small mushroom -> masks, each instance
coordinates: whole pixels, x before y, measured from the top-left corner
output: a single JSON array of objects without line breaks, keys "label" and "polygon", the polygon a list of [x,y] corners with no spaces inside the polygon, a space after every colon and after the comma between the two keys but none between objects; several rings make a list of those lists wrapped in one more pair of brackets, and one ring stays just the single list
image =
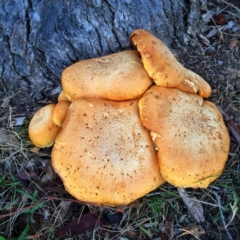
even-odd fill
[{"label": "small mushroom", "polygon": [[71,102],[67,101],[59,101],[55,106],[53,112],[52,118],[55,124],[61,127],[67,115],[69,106],[70,106]]},{"label": "small mushroom", "polygon": [[79,98],[96,98],[114,100],[119,101],[132,99],[141,97],[142,95],[153,83],[152,81],[143,67],[140,56],[136,50],[129,50],[102,57],[87,60],[83,60],[76,63],[65,69],[62,74],[62,87],[67,98],[73,101]]},{"label": "small mushroom", "polygon": [[209,97],[211,93],[211,88],[209,84],[201,77],[192,71],[187,69],[179,63],[171,52],[163,42],[159,39],[148,32],[141,29],[137,29],[130,35],[130,39],[134,47],[138,50],[141,55],[142,61],[144,66],[150,77],[155,81],[156,85],[170,87],[174,87],[186,92],[196,93],[205,98]]},{"label": "small mushroom", "polygon": [[61,128],[54,123],[52,119],[53,112],[55,105],[56,104],[49,104],[39,109],[33,116],[29,124],[28,131],[29,137],[33,144],[38,147],[43,148],[52,146],[54,144],[56,136],[60,132]]},{"label": "small mushroom", "polygon": [[77,99],[69,106],[69,112],[65,121],[62,130],[57,137],[55,144],[52,150],[52,161],[53,167],[62,180],[67,191],[79,200],[86,202],[111,206],[126,205],[135,200],[145,195],[165,182],[161,176],[156,154],[149,132],[142,125],[139,117],[138,108],[138,100],[124,101],[120,102],[97,99]]},{"label": "small mushroom", "polygon": [[60,102],[61,101],[66,101],[71,102],[65,95],[64,91],[61,91],[58,97],[58,101]]},{"label": "small mushroom", "polygon": [[168,182],[177,187],[182,187],[205,188],[222,173],[228,156],[230,141],[229,135],[221,114],[215,105],[209,101],[205,101],[198,95],[181,91],[175,88],[169,88],[165,87],[153,86],[145,93],[139,102],[140,117],[144,126],[151,131],[151,134],[158,150],[158,158],[159,164],[163,178]]}]

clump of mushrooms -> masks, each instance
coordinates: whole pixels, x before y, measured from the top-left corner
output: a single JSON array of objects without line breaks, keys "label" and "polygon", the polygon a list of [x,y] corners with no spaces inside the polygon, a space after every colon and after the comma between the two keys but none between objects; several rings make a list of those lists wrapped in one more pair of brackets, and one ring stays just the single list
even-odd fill
[{"label": "clump of mushrooms", "polygon": [[223,170],[228,157],[230,138],[221,114],[214,104],[203,99],[209,97],[211,93],[211,88],[205,80],[195,73],[182,66],[167,47],[157,38],[145,30],[137,29],[129,36],[135,50],[129,50],[102,57],[80,61],[70,66],[62,72],[62,89],[56,105],[52,104],[44,107],[34,114],[29,126],[29,136],[34,145],[41,147],[48,147],[55,142],[52,151],[52,164],[55,171],[60,176],[67,191],[79,200],[90,203],[113,206],[126,205],[154,190],[166,181],[177,187],[205,188],[221,174]]}]

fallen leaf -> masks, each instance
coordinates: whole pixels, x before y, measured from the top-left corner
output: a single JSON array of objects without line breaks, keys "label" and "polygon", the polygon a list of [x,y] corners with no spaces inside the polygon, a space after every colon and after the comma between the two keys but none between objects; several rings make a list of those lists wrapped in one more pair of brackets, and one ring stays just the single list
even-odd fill
[{"label": "fallen leaf", "polygon": [[46,161],[45,169],[46,175],[45,173],[41,179],[41,181],[42,183],[51,182],[54,180],[56,175],[52,167],[52,165],[50,161]]},{"label": "fallen leaf", "polygon": [[40,148],[35,146],[31,148],[30,147],[30,151],[34,153],[38,153],[40,150]]},{"label": "fallen leaf", "polygon": [[[228,89],[230,89],[233,93],[234,89],[234,86],[232,84],[228,84]],[[236,93],[232,94],[235,95],[235,94]]]},{"label": "fallen leaf", "polygon": [[177,188],[180,195],[182,199],[188,210],[188,213],[194,218],[196,222],[200,223],[205,221],[205,219],[203,215],[203,208],[200,202],[194,197],[193,198],[189,197],[189,196],[185,189],[181,188]]},{"label": "fallen leaf", "polygon": [[220,111],[222,114],[231,132],[235,138],[238,143],[240,144],[240,129],[232,119],[218,106],[217,106]]},{"label": "fallen leaf", "polygon": [[25,172],[20,172],[15,175],[16,176],[20,179],[23,180],[29,180],[29,178],[26,174]]},{"label": "fallen leaf", "polygon": [[133,208],[137,208],[135,209],[139,208],[141,203],[139,199],[136,200],[128,205],[130,206],[129,207]]},{"label": "fallen leaf", "polygon": [[174,239],[174,235],[173,222],[171,221],[166,221],[161,228],[161,239],[164,240],[170,240]]},{"label": "fallen leaf", "polygon": [[228,68],[230,69],[227,69],[228,74],[231,74],[233,78],[234,77],[240,77],[240,70],[234,69]]},{"label": "fallen leaf", "polygon": [[[238,33],[240,29],[240,25],[235,25],[232,29],[232,30],[234,33]],[[238,34],[238,36],[239,36],[239,35]]]},{"label": "fallen leaf", "polygon": [[8,146],[18,146],[19,143],[18,139],[14,133],[4,130],[0,128],[0,145],[5,146],[5,145]]},{"label": "fallen leaf", "polygon": [[233,192],[234,196],[234,201],[233,205],[231,202],[230,205],[232,212],[232,216],[229,222],[228,221],[228,225],[227,223],[225,227],[226,229],[231,222],[232,222],[236,215],[239,209],[239,206],[238,206],[240,202],[240,198],[235,191]]},{"label": "fallen leaf", "polygon": [[63,221],[66,214],[69,210],[69,208],[72,203],[71,201],[66,201],[62,200],[60,203],[60,209],[57,209],[57,218],[58,216],[56,223],[56,225],[60,225]]},{"label": "fallen leaf", "polygon": [[24,119],[25,121],[26,117],[18,117],[13,119],[12,120],[12,125],[15,126],[22,126],[24,122]]},{"label": "fallen leaf", "polygon": [[231,106],[232,110],[236,112],[240,112],[240,110],[234,106],[232,104]]},{"label": "fallen leaf", "polygon": [[66,239],[66,238],[69,234],[71,237],[76,236],[80,234],[84,233],[87,231],[92,230],[96,228],[101,227],[107,224],[105,220],[94,213],[88,213],[84,215],[83,215],[80,217],[73,220],[65,226],[58,232],[56,237],[62,239]]},{"label": "fallen leaf", "polygon": [[117,212],[112,214],[106,213],[104,216],[110,224],[116,224],[120,222],[123,216],[123,213],[121,212]]},{"label": "fallen leaf", "polygon": [[177,237],[180,237],[186,235],[191,235],[195,237],[196,239],[200,240],[199,236],[200,237],[203,234],[205,234],[205,230],[200,226],[192,226],[194,227],[190,226],[192,227],[187,227],[184,229],[178,229],[183,232],[182,234]]},{"label": "fallen leaf", "polygon": [[128,238],[125,240],[129,239],[132,240],[137,239],[137,238],[139,234],[135,229],[135,231],[133,230],[126,230],[125,232],[124,230],[124,235]]},{"label": "fallen leaf", "polygon": [[208,37],[206,37],[201,34],[199,34],[199,37],[203,43],[204,44],[208,46],[210,46],[210,41],[206,38]]},{"label": "fallen leaf", "polygon": [[215,28],[210,31],[209,32],[206,36],[206,38],[210,38],[216,36],[219,32],[220,31],[216,28]]},{"label": "fallen leaf", "polygon": [[215,13],[212,11],[207,11],[206,13],[202,14],[202,19],[205,24],[209,23],[212,19],[212,18]]},{"label": "fallen leaf", "polygon": [[238,38],[232,38],[230,39],[229,48],[232,50],[237,46],[239,42]]},{"label": "fallen leaf", "polygon": [[215,24],[219,25],[223,25],[227,23],[226,22],[224,15],[223,17],[223,14],[219,13],[221,14],[218,14],[214,16],[213,15],[213,19],[215,23]]},{"label": "fallen leaf", "polygon": [[5,108],[9,106],[10,98],[9,97],[5,97],[7,98],[3,99],[2,104],[0,106],[1,108]]},{"label": "fallen leaf", "polygon": [[230,130],[239,144],[240,144],[240,130],[238,126],[237,126],[233,120],[229,120],[228,122],[227,120],[227,124]]},{"label": "fallen leaf", "polygon": [[[38,239],[44,234],[40,233],[39,234],[29,235],[24,237],[24,239],[27,239],[25,240],[30,239],[34,239],[32,240]],[[1,240],[1,239],[0,238],[0,240]]]},{"label": "fallen leaf", "polygon": [[231,31],[235,28],[240,26],[236,24],[237,23],[233,21],[229,21],[227,24],[220,27],[219,26],[219,31],[222,31],[231,30]]}]

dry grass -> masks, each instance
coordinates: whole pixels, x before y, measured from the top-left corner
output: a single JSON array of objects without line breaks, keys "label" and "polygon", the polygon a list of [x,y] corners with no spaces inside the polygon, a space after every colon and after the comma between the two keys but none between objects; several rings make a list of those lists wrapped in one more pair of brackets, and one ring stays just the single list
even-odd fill
[{"label": "dry grass", "polygon": [[[50,149],[37,150],[29,141],[27,135],[28,116],[22,115],[26,118],[24,123],[14,127],[14,122],[21,116],[17,115],[11,107],[11,98],[9,104],[7,96],[3,96],[0,100],[0,126],[0,240],[9,239],[56,239],[57,232],[74,219],[84,216],[90,213],[94,213],[106,222],[100,226],[85,232],[76,237],[70,237],[65,239],[160,239],[166,240],[175,239],[181,240],[186,239],[240,239],[240,146],[231,133],[231,147],[227,164],[222,175],[206,189],[187,189],[188,196],[199,204],[203,209],[204,222],[197,222],[193,215],[189,212],[177,189],[167,183],[150,194],[126,207],[118,209],[91,206],[77,201],[65,191],[61,181],[54,173],[51,166]],[[240,47],[238,42],[232,50],[229,45],[233,37],[232,33],[219,28],[219,34],[210,39],[210,45],[206,46],[197,38],[199,48],[189,51],[179,59],[188,67],[203,76],[211,85],[213,89],[211,100],[218,105],[240,126],[240,61]],[[239,10],[226,2],[221,12],[239,24]]]}]

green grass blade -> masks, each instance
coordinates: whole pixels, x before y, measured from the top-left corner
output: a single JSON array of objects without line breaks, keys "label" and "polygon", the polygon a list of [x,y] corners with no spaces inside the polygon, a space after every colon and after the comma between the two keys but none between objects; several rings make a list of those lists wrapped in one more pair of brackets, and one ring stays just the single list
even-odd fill
[{"label": "green grass blade", "polygon": [[27,215],[27,224],[24,229],[20,236],[16,239],[18,240],[22,240],[27,239],[25,238],[28,233],[28,232],[30,228],[30,224],[29,223],[30,219],[30,215]]}]

